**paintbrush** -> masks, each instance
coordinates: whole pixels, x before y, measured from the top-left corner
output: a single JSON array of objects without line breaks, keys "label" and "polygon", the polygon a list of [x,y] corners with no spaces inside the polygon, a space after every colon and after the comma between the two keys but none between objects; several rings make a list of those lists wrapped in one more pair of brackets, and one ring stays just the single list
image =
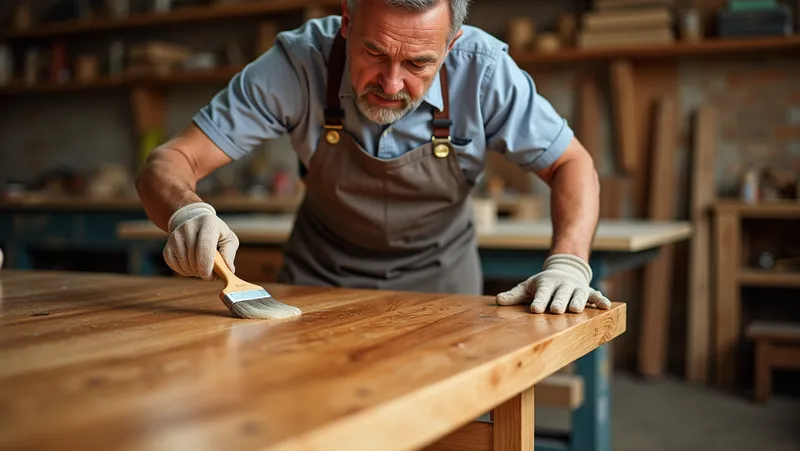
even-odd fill
[{"label": "paintbrush", "polygon": [[216,274],[226,282],[226,286],[220,294],[220,299],[235,317],[249,319],[278,319],[298,316],[302,313],[299,308],[282,303],[273,298],[271,294],[262,287],[245,281],[235,275],[228,267],[219,251],[217,249],[214,261],[214,269]]}]

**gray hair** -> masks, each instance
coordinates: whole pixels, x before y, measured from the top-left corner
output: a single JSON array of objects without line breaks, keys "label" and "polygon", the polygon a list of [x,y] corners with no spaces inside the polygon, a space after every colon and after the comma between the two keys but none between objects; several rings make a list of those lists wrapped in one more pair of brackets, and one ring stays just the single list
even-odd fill
[{"label": "gray hair", "polygon": [[[454,38],[460,29],[466,19],[470,0],[379,0],[393,7],[405,8],[413,11],[424,12],[438,6],[440,2],[445,1],[449,2],[451,17],[451,24],[448,42]],[[347,0],[347,6],[348,10],[352,15],[355,10],[356,5],[363,0]]]}]

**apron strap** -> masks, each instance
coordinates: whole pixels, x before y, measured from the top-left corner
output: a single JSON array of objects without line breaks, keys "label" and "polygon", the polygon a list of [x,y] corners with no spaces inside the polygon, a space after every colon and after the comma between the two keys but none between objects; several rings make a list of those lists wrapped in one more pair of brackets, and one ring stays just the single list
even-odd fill
[{"label": "apron strap", "polygon": [[339,96],[339,91],[346,58],[345,45],[345,40],[339,28],[334,39],[328,63],[327,98],[326,108],[324,112],[325,120],[325,127],[330,128],[341,129],[344,113],[341,107]]},{"label": "apron strap", "polygon": [[433,135],[434,140],[450,140],[450,129],[452,122],[449,116],[449,95],[446,64],[442,64],[439,75],[443,101],[443,109],[440,111],[434,108],[434,118],[432,122],[434,134]]}]

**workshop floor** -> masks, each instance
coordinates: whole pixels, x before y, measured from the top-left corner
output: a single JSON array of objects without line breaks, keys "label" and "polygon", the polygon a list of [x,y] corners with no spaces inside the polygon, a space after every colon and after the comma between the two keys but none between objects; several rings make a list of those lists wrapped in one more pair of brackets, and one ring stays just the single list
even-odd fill
[{"label": "workshop floor", "polygon": [[[800,398],[775,396],[767,405],[759,405],[744,397],[690,385],[674,378],[656,382],[645,382],[627,373],[615,372],[613,380],[613,434],[612,439],[614,451],[699,451],[714,450],[737,451],[800,451]],[[537,425],[554,428],[568,427],[568,418],[561,409],[549,409],[539,408],[536,413]]]}]

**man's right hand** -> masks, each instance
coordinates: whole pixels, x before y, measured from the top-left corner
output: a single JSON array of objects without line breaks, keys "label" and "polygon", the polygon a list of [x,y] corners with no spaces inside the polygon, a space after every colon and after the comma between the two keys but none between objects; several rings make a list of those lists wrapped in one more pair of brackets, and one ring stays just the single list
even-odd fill
[{"label": "man's right hand", "polygon": [[218,217],[213,207],[206,203],[199,202],[186,205],[173,213],[168,222],[169,237],[163,253],[166,262],[174,271],[184,276],[201,278],[207,281],[214,280],[213,263],[217,248],[231,271],[235,271],[234,258],[239,246],[239,239],[231,230],[225,222]]}]

